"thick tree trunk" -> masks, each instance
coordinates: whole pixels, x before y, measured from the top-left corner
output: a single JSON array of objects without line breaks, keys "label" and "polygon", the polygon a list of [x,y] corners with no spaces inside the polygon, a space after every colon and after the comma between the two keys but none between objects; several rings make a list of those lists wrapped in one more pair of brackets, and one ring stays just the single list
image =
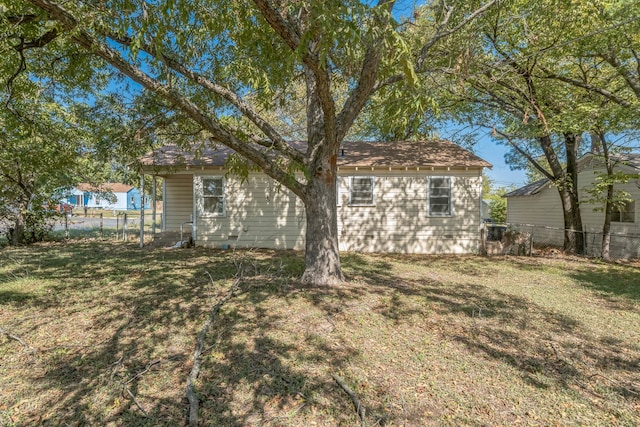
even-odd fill
[{"label": "thick tree trunk", "polygon": [[[584,254],[585,250],[585,242],[582,223],[578,190],[578,169],[577,164],[578,154],[579,136],[572,133],[564,133],[564,139],[567,163],[566,172],[566,191],[568,195],[570,209],[569,213],[569,224],[565,223],[565,250],[578,254]],[[568,243],[566,237],[570,237]]]},{"label": "thick tree trunk", "polygon": [[311,177],[304,200],[306,213],[306,239],[305,270],[302,277],[304,283],[319,285],[331,285],[338,284],[344,281],[341,267],[337,226],[336,189],[336,175],[335,156],[328,161],[327,167],[317,171],[315,175]]},{"label": "thick tree trunk", "polygon": [[562,186],[564,184],[559,184],[558,189],[562,202],[564,225],[564,243],[563,247],[564,251],[579,254],[584,254],[584,235],[582,229],[582,224],[580,212],[577,201],[577,195],[567,188]]},{"label": "thick tree trunk", "polygon": [[582,230],[582,223],[578,197],[577,172],[577,156],[578,138],[572,134],[565,134],[565,139],[564,143],[566,152],[567,164],[566,170],[562,166],[554,149],[551,138],[548,134],[538,138],[539,142],[552,171],[561,200],[564,222],[564,250],[568,252],[582,254],[584,251],[584,236]]}]

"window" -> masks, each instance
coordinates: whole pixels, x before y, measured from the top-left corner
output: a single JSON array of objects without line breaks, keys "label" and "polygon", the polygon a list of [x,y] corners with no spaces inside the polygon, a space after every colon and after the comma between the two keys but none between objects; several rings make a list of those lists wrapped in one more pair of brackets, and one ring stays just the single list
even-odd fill
[{"label": "window", "polygon": [[224,193],[225,182],[223,177],[202,177],[202,210],[204,215],[208,214],[216,216],[225,216],[225,200]]},{"label": "window", "polygon": [[452,201],[452,177],[430,177],[428,180],[428,216],[453,216]]},{"label": "window", "polygon": [[374,205],[374,181],[373,177],[351,177],[350,196],[350,205]]},{"label": "window", "polygon": [[635,222],[635,201],[627,201],[624,206],[618,206],[613,208],[612,212],[611,221],[614,222],[626,222],[631,223]]}]

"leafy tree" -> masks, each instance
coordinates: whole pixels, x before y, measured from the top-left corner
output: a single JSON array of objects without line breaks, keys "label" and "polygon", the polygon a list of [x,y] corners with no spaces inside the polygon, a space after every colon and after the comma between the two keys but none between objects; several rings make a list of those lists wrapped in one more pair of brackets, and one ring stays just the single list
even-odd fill
[{"label": "leafy tree", "polygon": [[30,91],[35,88],[31,87],[15,96],[0,112],[0,204],[2,208],[0,216],[11,223],[9,237],[12,244],[29,243],[43,238],[45,229],[44,225],[48,216],[48,205],[54,203],[53,197],[57,190],[74,183],[75,176],[81,155],[77,130],[67,124],[74,122],[73,116],[41,93],[39,99]]},{"label": "leafy tree", "polygon": [[[602,25],[594,28],[583,23],[594,21],[590,16],[598,11],[592,2],[579,3],[550,1],[530,2],[513,0],[502,3],[482,18],[482,30],[478,33],[461,33],[454,39],[447,40],[449,49],[456,50],[459,59],[450,70],[458,79],[444,87],[451,93],[457,119],[468,123],[492,127],[495,138],[509,145],[513,149],[509,159],[514,166],[522,166],[527,163],[541,176],[550,179],[558,190],[563,208],[565,229],[565,250],[581,252],[584,248],[577,182],[577,160],[584,150],[581,146],[582,134],[590,131],[602,121],[600,112],[607,99],[601,92],[589,91],[564,81],[563,76],[579,73],[587,58],[574,58],[575,44],[584,39],[585,46],[595,35],[610,36],[606,28],[612,23],[608,18],[600,20]],[[589,82],[608,78],[602,72],[586,74]],[[638,115],[626,104],[621,106],[627,115]],[[617,47],[610,44],[610,50],[618,54]]]},{"label": "leafy tree", "polygon": [[607,138],[603,131],[598,134],[593,133],[594,155],[604,166],[604,172],[596,176],[594,185],[586,189],[591,198],[586,201],[597,206],[593,210],[604,212],[604,216],[602,232],[601,255],[604,260],[610,260],[611,229],[612,214],[614,210],[623,211],[627,203],[634,201],[627,191],[616,189],[616,184],[625,184],[631,180],[640,178],[639,174],[626,173],[616,168],[619,164],[623,164],[626,158],[625,153],[630,150],[612,144]]},{"label": "leafy tree", "polygon": [[[427,72],[432,48],[486,11],[496,0],[480,4],[473,1],[429,2],[424,6],[425,14],[434,18],[417,22],[415,31],[406,31],[414,19],[398,22],[393,16],[395,1],[381,0],[375,5],[357,0],[336,2],[260,0],[160,2],[156,3],[107,0],[98,4],[72,1],[62,4],[47,0],[15,0],[5,10],[6,22],[23,22],[11,28],[26,40],[46,40],[46,49],[59,49],[71,44],[101,59],[171,106],[171,111],[187,117],[209,138],[232,149],[297,195],[305,205],[307,226],[304,282],[320,284],[336,283],[343,280],[338,250],[337,217],[335,202],[336,159],[340,145],[367,104],[416,91],[420,84],[419,76]],[[289,144],[279,127],[262,112],[273,111],[276,102],[299,103],[294,89],[304,87],[304,135],[308,145],[306,151],[299,151]],[[403,103],[389,121],[400,118],[410,109],[425,109],[416,98]]]}]

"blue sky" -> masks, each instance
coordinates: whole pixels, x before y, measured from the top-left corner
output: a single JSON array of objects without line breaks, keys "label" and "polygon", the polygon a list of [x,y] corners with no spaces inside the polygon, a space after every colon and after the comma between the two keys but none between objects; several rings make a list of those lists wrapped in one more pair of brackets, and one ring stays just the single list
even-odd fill
[{"label": "blue sky", "polygon": [[511,170],[504,160],[504,156],[508,150],[506,146],[495,142],[488,136],[483,136],[474,147],[475,154],[494,165],[493,168],[486,170],[486,175],[493,180],[496,187],[507,187],[511,186],[520,187],[524,185],[526,181],[526,175],[524,170]]}]

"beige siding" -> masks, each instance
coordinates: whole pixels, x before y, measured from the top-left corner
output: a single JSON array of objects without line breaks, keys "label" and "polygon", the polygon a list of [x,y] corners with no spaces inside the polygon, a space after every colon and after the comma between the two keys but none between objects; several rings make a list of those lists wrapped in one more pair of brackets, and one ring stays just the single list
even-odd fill
[{"label": "beige siding", "polygon": [[[229,177],[225,182],[225,216],[206,216],[199,207],[197,218],[197,233],[196,244],[218,247],[228,246],[233,247],[253,247],[283,249],[304,249],[305,214],[303,205],[294,194],[285,188],[277,185],[274,181],[261,174],[251,174],[247,181],[243,182],[237,177]],[[201,176],[216,176],[216,174],[210,173]]]},{"label": "beige siding", "polygon": [[[511,224],[529,224],[563,229],[564,225],[561,200],[556,186],[549,185],[534,196],[512,197],[508,198],[507,215],[507,222]],[[594,181],[597,175],[591,162],[585,162],[578,176],[579,200],[581,200],[581,213],[584,229],[587,233],[587,243],[591,246],[599,247],[604,218],[604,212],[593,210],[596,206],[587,202],[591,196],[586,191]],[[635,222],[631,223],[611,222],[611,232],[616,234],[631,235],[640,234],[640,189],[635,179],[625,184],[616,184],[615,189],[628,191],[636,202]],[[640,256],[640,248],[634,246],[634,240],[622,238],[612,240],[611,251],[616,256]],[[548,236],[544,236],[546,243],[562,245],[562,234],[549,231]],[[633,173],[632,169],[625,167],[626,172]],[[543,232],[536,228],[536,233]]]},{"label": "beige siding", "polygon": [[[340,170],[340,202],[338,208],[338,223],[341,251],[418,253],[467,253],[477,251],[479,241],[481,176],[479,169],[474,171],[410,172],[371,171],[364,173],[353,170]],[[243,184],[239,178],[229,177],[225,182],[225,216],[208,216],[198,207],[196,226],[196,244],[217,247],[249,247],[303,249],[306,223],[304,207],[295,195],[262,174],[254,173]],[[189,219],[192,209],[193,180],[191,175],[176,175],[166,178],[167,226],[182,223],[178,217]],[[428,176],[453,176],[453,215],[449,217],[427,217],[427,182]],[[348,176],[375,176],[375,206],[350,206],[348,202]],[[205,171],[195,175],[195,182],[201,176],[223,176],[223,171]],[[180,201],[185,206],[179,209],[170,205]]]},{"label": "beige siding", "polygon": [[180,224],[192,220],[193,208],[193,174],[175,174],[166,176],[164,183],[165,187],[163,196],[164,200],[163,212],[164,218],[164,231],[180,231]]},{"label": "beige siding", "polygon": [[[601,231],[604,219],[604,213],[601,211],[594,211],[595,205],[586,203],[590,196],[587,191],[589,184],[595,179],[596,175],[592,168],[587,168],[578,175],[579,183],[579,189],[580,199],[585,201],[581,206],[581,212],[584,226],[587,231]],[[636,202],[635,222],[628,222],[622,223],[612,222],[610,230],[614,233],[640,233],[640,217],[638,212],[640,200],[640,189],[635,180],[632,180],[625,184],[616,184],[614,189],[627,191]],[[628,170],[625,172],[633,172]]]},{"label": "beige siding", "polygon": [[[343,175],[339,185],[338,229],[340,237],[340,249],[346,251],[416,253],[467,253],[477,251],[479,234],[481,177],[479,172],[434,173],[358,172],[341,171]],[[453,176],[453,215],[449,217],[428,217],[427,212],[427,176]],[[375,206],[349,206],[349,176],[375,176]]]},{"label": "beige siding", "polygon": [[507,222],[511,224],[532,224],[550,227],[562,228],[564,223],[561,207],[561,200],[557,189],[553,186],[548,186],[537,194],[531,196],[517,197],[509,197],[507,207]]}]

